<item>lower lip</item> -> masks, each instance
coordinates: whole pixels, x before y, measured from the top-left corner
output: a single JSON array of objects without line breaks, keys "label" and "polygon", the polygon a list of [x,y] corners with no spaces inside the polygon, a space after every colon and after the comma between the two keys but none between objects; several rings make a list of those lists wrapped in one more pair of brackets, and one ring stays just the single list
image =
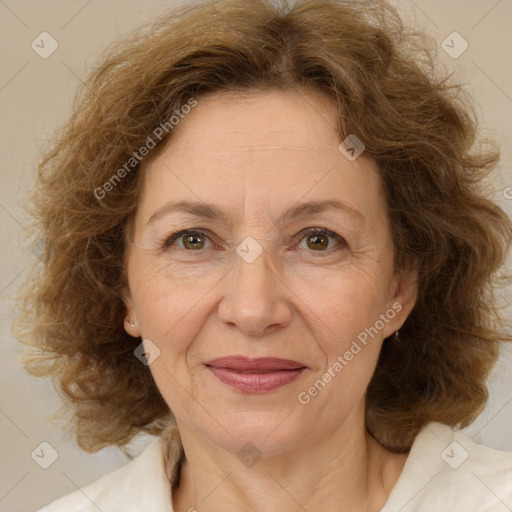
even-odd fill
[{"label": "lower lip", "polygon": [[248,393],[263,393],[272,391],[290,383],[297,379],[306,368],[302,368],[290,370],[279,370],[266,373],[242,373],[230,369],[207,366],[208,369],[222,382],[238,390]]}]

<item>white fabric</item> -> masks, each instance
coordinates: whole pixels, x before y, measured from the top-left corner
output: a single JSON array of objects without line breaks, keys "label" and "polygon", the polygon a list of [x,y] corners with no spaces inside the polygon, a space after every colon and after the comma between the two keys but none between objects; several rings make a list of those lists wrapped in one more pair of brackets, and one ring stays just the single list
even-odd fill
[{"label": "white fabric", "polygon": [[[402,472],[381,512],[510,512],[512,508],[512,453],[498,451],[482,445],[475,444],[470,438],[439,423],[429,423],[416,437]],[[133,461],[93,483],[62,498],[43,508],[38,512],[164,512],[173,512],[170,487],[164,467],[162,439],[157,438]]]},{"label": "white fabric", "polygon": [[467,436],[439,423],[429,423],[416,437],[402,472],[381,512],[512,512],[512,453],[495,450],[483,445],[476,444]]}]

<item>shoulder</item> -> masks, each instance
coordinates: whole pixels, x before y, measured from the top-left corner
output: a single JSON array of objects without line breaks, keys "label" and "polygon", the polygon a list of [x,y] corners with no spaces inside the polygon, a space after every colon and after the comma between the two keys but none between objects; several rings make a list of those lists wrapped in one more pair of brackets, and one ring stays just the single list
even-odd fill
[{"label": "shoulder", "polygon": [[497,512],[512,509],[512,453],[497,450],[475,443],[466,435],[440,423],[430,423],[424,427],[415,440],[401,475],[396,483],[382,512],[400,511],[405,512],[428,512],[440,510],[460,511]]},{"label": "shoulder", "polygon": [[144,510],[146,512],[172,512],[171,484],[166,471],[166,458],[165,451],[167,447],[165,439],[159,437],[150,443],[140,455],[124,466],[102,477],[96,481],[61,498],[42,508],[37,512],[96,512],[100,510],[104,512],[111,512],[120,510],[124,512]]}]

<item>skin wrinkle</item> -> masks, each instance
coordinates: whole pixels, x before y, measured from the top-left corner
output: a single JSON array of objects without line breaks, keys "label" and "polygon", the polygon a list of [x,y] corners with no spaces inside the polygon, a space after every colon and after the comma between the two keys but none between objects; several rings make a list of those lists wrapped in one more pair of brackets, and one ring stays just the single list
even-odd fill
[{"label": "skin wrinkle", "polygon": [[[380,511],[407,457],[391,452],[372,439],[364,427],[365,391],[376,364],[382,340],[398,329],[413,306],[416,292],[414,280],[393,275],[393,247],[379,179],[371,161],[349,162],[338,152],[336,134],[326,125],[291,91],[272,91],[232,103],[225,93],[205,99],[181,124],[179,133],[148,169],[134,228],[135,245],[130,246],[128,260],[127,317],[134,318],[138,325],[126,327],[132,335],[152,340],[162,352],[149,368],[160,391],[176,417],[186,456],[179,485],[172,500],[177,512],[187,511],[192,505],[204,512],[222,509],[278,512],[286,502],[288,510],[300,510],[298,503],[310,510],[335,510],[342,501],[348,510]],[[232,228],[187,217],[173,223],[172,232],[203,227],[211,240],[200,253],[172,246],[165,252],[156,248],[156,241],[167,235],[170,224],[162,219],[155,223],[153,241],[143,245],[145,221],[163,204],[190,196],[190,190],[203,203],[214,199],[226,212],[243,211],[243,217],[237,217],[236,244],[248,235],[259,241],[264,252],[250,265],[237,255],[233,244],[225,246],[225,237],[231,238]],[[242,353],[254,357],[271,356],[296,359],[309,367],[298,380],[269,394],[249,395],[236,391],[217,380],[202,364],[210,358]],[[297,402],[297,394],[312,385],[363,329],[372,324],[394,301],[403,305],[403,309],[366,348],[306,407]],[[343,202],[350,198],[368,220],[359,224],[345,214],[326,212],[277,226],[274,218],[287,206],[335,195]],[[289,238],[309,227],[325,228],[348,238],[348,248],[332,238],[334,250],[325,256],[311,255],[303,238],[292,242]],[[264,454],[254,468],[243,468],[235,454],[249,440]],[[229,151],[244,138],[257,148],[276,136],[281,143],[266,151]],[[311,102],[328,117],[337,114],[332,102],[311,92]],[[276,113],[283,130],[268,134],[266,117]],[[287,148],[301,146],[306,158]],[[173,173],[166,171],[165,161],[173,160]],[[204,409],[215,402],[215,412],[207,414]],[[241,136],[240,124],[252,126]],[[214,250],[217,237],[224,250]],[[169,374],[181,383],[177,388]]]}]

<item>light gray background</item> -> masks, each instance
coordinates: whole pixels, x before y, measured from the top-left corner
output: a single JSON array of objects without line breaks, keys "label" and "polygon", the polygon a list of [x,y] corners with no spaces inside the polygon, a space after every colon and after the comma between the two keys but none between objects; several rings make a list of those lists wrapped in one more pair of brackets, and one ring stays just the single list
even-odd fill
[{"label": "light gray background", "polygon": [[[2,42],[0,59],[1,159],[0,182],[0,374],[1,387],[0,410],[1,447],[0,512],[23,512],[35,510],[52,500],[92,481],[127,462],[127,458],[114,447],[93,455],[83,454],[59,425],[46,418],[56,407],[58,399],[51,384],[28,377],[17,362],[19,347],[10,334],[9,325],[12,318],[12,305],[9,301],[34,255],[22,245],[27,221],[23,208],[25,195],[33,182],[35,167],[55,128],[67,118],[76,86],[107,44],[172,6],[172,2],[157,0],[146,1],[78,0],[0,0],[0,31]],[[503,160],[491,183],[496,199],[508,212],[512,214],[512,151],[509,135],[512,129],[512,31],[510,27],[512,4],[511,0],[393,0],[409,22],[430,33],[438,43],[440,63],[453,70],[478,102],[478,111],[485,133],[500,142]],[[491,397],[484,412],[466,432],[477,441],[498,449],[512,451],[512,351],[509,346],[504,352],[489,381]],[[41,58],[31,47],[32,41],[43,31],[49,32],[58,43],[58,49],[47,59]],[[442,42],[454,31],[458,31],[470,46],[455,60],[442,49]],[[48,469],[41,469],[30,455],[42,442],[48,442],[59,456]],[[134,454],[139,453],[152,438],[145,436],[132,445]],[[512,293],[509,289],[504,295],[512,304]]]}]

